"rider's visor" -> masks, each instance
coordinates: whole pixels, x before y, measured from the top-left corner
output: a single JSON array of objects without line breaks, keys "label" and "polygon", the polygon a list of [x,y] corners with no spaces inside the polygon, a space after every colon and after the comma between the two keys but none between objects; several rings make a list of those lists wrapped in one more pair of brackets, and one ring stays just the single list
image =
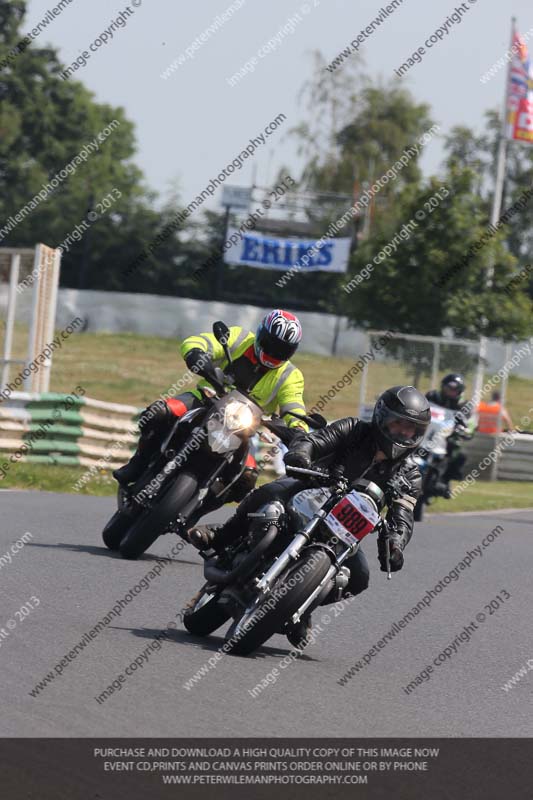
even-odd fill
[{"label": "rider's visor", "polygon": [[401,445],[417,445],[423,437],[428,427],[428,422],[423,422],[411,418],[407,415],[400,414],[393,411],[389,410],[384,412],[379,422],[381,429],[387,436],[391,440],[395,443]]},{"label": "rider's visor", "polygon": [[285,361],[291,358],[297,350],[298,344],[286,342],[275,336],[265,329],[261,327],[257,334],[256,340],[259,349],[263,350],[266,356],[279,361]]},{"label": "rider's visor", "polygon": [[443,387],[443,391],[445,395],[451,398],[455,399],[460,397],[461,393],[461,387],[456,384],[448,384]]}]

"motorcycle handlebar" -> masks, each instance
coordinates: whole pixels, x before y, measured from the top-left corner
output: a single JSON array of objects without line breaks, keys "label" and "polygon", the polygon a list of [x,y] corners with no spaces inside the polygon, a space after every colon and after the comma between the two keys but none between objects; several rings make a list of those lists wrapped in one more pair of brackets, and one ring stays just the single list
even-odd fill
[{"label": "motorcycle handlebar", "polygon": [[318,470],[309,469],[286,465],[286,472],[293,472],[304,475],[310,475],[308,476],[324,479],[329,481],[333,479],[333,477],[330,473],[326,473]]}]

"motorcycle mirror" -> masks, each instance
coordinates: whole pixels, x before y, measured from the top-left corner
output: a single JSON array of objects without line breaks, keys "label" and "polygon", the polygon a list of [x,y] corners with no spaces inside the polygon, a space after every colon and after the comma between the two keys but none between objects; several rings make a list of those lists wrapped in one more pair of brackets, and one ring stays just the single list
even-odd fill
[{"label": "motorcycle mirror", "polygon": [[325,417],[319,413],[312,413],[308,415],[310,419],[317,423],[316,427],[321,428],[327,426],[327,421]]},{"label": "motorcycle mirror", "polygon": [[218,342],[222,344],[226,344],[229,337],[230,332],[228,326],[224,322],[219,320],[213,323],[213,333]]}]

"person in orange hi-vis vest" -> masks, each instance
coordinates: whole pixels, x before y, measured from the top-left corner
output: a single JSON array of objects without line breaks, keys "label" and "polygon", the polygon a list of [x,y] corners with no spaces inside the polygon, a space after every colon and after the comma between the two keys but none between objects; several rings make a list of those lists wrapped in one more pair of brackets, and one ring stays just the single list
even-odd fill
[{"label": "person in orange hi-vis vest", "polygon": [[494,435],[499,433],[503,430],[508,431],[513,429],[513,424],[510,416],[506,409],[502,406],[500,392],[493,391],[490,402],[483,401],[477,406],[478,422],[477,430],[481,433]]}]

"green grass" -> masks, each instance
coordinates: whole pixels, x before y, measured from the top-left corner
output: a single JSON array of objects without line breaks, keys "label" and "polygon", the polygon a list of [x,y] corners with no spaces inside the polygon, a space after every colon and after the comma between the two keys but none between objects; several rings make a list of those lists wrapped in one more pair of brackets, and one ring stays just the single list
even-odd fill
[{"label": "green grass", "polygon": [[439,498],[430,506],[429,511],[436,512],[485,511],[506,508],[533,508],[533,487],[531,482],[520,482],[500,481],[494,482],[478,481],[466,488],[464,492],[455,498],[450,500]]},{"label": "green grass", "polygon": [[[134,334],[83,333],[72,335],[54,355],[51,386],[52,391],[69,393],[79,384],[84,387],[87,397],[144,407],[172,386],[186,371],[179,352],[179,342],[175,340]],[[533,498],[527,498],[529,483],[478,483],[452,502],[438,500],[433,507],[437,511],[466,510],[512,506],[533,505]],[[313,407],[324,394],[354,366],[357,356],[337,358],[298,353],[294,361],[304,373],[306,384],[305,397],[307,408]],[[19,464],[0,484],[2,488],[15,487],[70,492],[74,483],[85,472],[84,468]],[[360,375],[356,375],[351,385],[336,391],[335,397],[329,401],[323,412],[329,420],[358,414]],[[512,377],[509,382],[507,406],[516,425],[533,404],[533,381]],[[373,364],[369,373],[367,396],[371,397],[386,387],[410,379],[405,370],[396,365]],[[103,472],[83,488],[83,494],[109,495],[114,493],[114,482],[108,473]],[[190,385],[185,383],[183,391]]]},{"label": "green grass", "polygon": [[[84,333],[72,335],[53,356],[52,391],[70,392],[78,383],[85,388],[87,396],[114,402],[145,406],[175,383],[186,371],[179,352],[179,341],[171,339],[133,334]],[[336,358],[302,353],[295,356],[294,362],[304,373],[306,384],[305,398],[308,409],[312,407],[354,366],[358,356]],[[368,376],[367,397],[371,398],[388,386],[413,380],[412,374],[402,366],[372,363]],[[516,426],[533,405],[533,380],[511,377],[508,386],[507,406]],[[324,412],[329,420],[357,413],[359,404],[360,374],[354,377],[352,384],[341,389],[327,405]],[[20,327],[16,341],[15,354],[23,358],[27,350],[24,332]],[[426,377],[420,388],[425,391],[432,387]],[[528,428],[533,431],[533,421]]]},{"label": "green grass", "polygon": [[[52,376],[52,390],[70,392],[78,383],[85,388],[87,396],[114,402],[131,404],[144,407],[174,384],[186,371],[179,352],[179,342],[175,340],[127,333],[122,334],[87,333],[71,336],[54,356]],[[307,354],[298,354],[293,361],[304,373],[306,385],[305,398],[308,409],[312,407],[353,367],[358,356],[337,358]],[[355,375],[352,384],[341,389],[328,403],[323,412],[330,419],[357,414],[359,405],[360,375]],[[507,406],[516,425],[533,404],[533,381],[511,377],[508,389]],[[367,397],[373,397],[388,386],[403,382],[409,382],[412,378],[405,369],[395,365],[373,364],[370,370]],[[430,388],[428,380],[422,387],[424,391]],[[533,432],[533,421],[530,426]]]},{"label": "green grass", "polygon": [[0,483],[0,489],[18,488],[67,493],[76,493],[89,495],[108,496],[116,494],[117,485],[110,472],[101,471],[81,488],[79,492],[75,491],[74,486],[76,482],[85,472],[87,468],[66,466],[23,463],[18,463],[6,476]]},{"label": "green grass", "polygon": [[[429,509],[431,513],[470,511],[489,511],[504,508],[533,508],[533,491],[530,483],[506,482],[491,483],[479,481],[469,487],[456,499],[448,501],[441,499],[436,500]],[[1,483],[1,488],[18,488],[68,493],[74,492],[73,486],[86,470],[81,467],[51,466],[39,464],[19,464],[16,469],[9,473]],[[96,496],[112,496],[116,494],[116,483],[109,472],[102,472],[82,487],[80,494]],[[259,485],[273,480],[271,476],[262,474],[259,479]]]}]

